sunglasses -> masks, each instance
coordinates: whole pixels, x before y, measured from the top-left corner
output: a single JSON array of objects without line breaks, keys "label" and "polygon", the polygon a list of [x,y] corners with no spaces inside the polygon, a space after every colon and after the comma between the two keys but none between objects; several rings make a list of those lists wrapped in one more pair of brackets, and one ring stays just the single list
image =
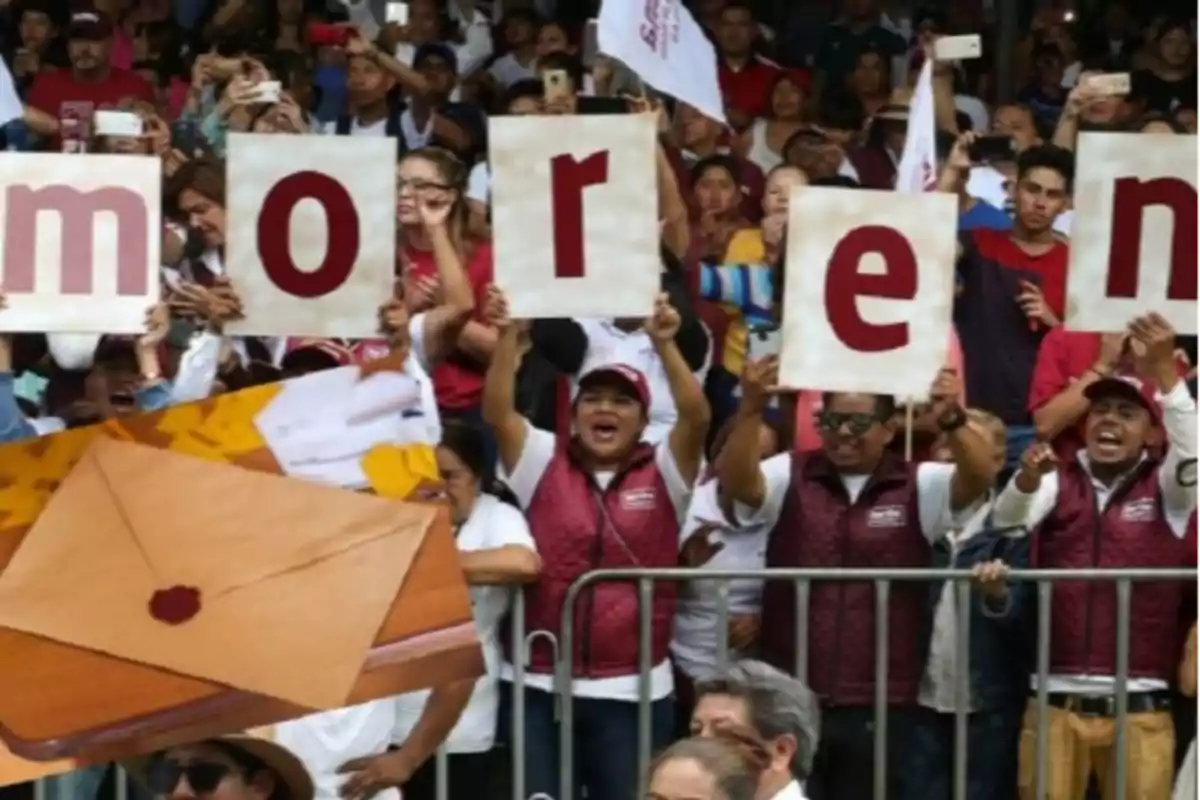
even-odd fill
[{"label": "sunglasses", "polygon": [[234,771],[231,767],[225,764],[214,762],[196,761],[185,764],[176,761],[163,759],[155,763],[150,769],[147,776],[147,782],[151,791],[157,795],[167,795],[173,792],[178,785],[181,777],[186,777],[188,785],[193,792],[205,794],[215,791],[225,777]]},{"label": "sunglasses", "polygon": [[856,437],[864,435],[879,419],[874,415],[865,413],[842,413],[824,410],[818,415],[817,422],[823,430],[833,433],[840,431],[843,426],[847,427],[851,435]]}]

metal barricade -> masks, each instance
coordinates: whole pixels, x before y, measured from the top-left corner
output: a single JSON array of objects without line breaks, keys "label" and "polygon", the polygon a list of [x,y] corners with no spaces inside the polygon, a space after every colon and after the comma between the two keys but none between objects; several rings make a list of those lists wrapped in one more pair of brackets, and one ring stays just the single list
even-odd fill
[{"label": "metal barricade", "polygon": [[[806,676],[806,652],[809,587],[810,581],[871,582],[875,588],[875,663],[874,800],[887,799],[887,697],[889,616],[887,610],[892,582],[954,581],[958,632],[956,660],[956,698],[953,799],[967,799],[967,700],[969,696],[970,570],[932,569],[775,568],[756,570],[699,570],[688,568],[658,569],[599,569],[578,578],[568,591],[562,612],[557,688],[561,704],[560,740],[561,782],[557,800],[574,800],[574,720],[571,686],[575,635],[574,608],[581,593],[598,582],[637,582],[639,602],[639,702],[638,725],[640,796],[644,796],[644,783],[650,763],[650,696],[649,687],[651,624],[650,609],[655,581],[719,581],[725,585],[735,579],[790,580],[796,584],[797,640],[795,674],[803,680]],[[1130,604],[1133,583],[1151,581],[1197,581],[1197,569],[1146,569],[1012,570],[1008,580],[1036,582],[1038,595],[1035,798],[1046,795],[1049,650],[1051,633],[1050,616],[1053,583],[1061,581],[1115,581],[1117,604],[1116,630],[1115,755],[1115,800],[1126,800],[1127,753],[1125,748],[1128,707]],[[718,667],[728,660],[727,625],[719,629]],[[718,622],[729,619],[728,592],[717,592]]]},{"label": "metal barricade", "polygon": [[[573,684],[574,606],[582,593],[599,582],[636,582],[639,602],[639,693],[637,723],[639,777],[644,783],[651,759],[651,614],[655,581],[682,582],[700,580],[716,583],[718,645],[716,657],[718,668],[728,664],[729,581],[742,579],[794,581],[797,635],[795,675],[806,681],[807,668],[808,611],[811,581],[871,582],[875,589],[875,651],[874,800],[887,800],[887,750],[888,604],[892,582],[952,581],[955,587],[957,633],[953,775],[953,800],[967,799],[969,666],[971,574],[968,570],[926,569],[818,569],[700,570],[688,568],[597,570],[583,575],[570,587],[563,605],[560,638],[545,631],[524,631],[524,592],[514,590],[509,641],[513,655],[512,715],[509,739],[513,800],[575,800]],[[1046,795],[1047,757],[1049,647],[1051,635],[1050,610],[1054,583],[1062,581],[1115,582],[1117,598],[1115,719],[1115,800],[1125,800],[1130,618],[1132,584],[1139,582],[1177,580],[1196,582],[1196,569],[1013,570],[1007,579],[1038,584],[1035,797]],[[555,711],[559,722],[560,788],[557,798],[527,794],[524,767],[526,737],[524,687],[530,649],[539,638],[546,639],[555,653]],[[445,748],[439,748],[436,758],[438,800],[447,800],[450,777]],[[60,800],[46,778],[36,784],[36,800]],[[117,799],[126,800],[126,775],[119,771]]]}]

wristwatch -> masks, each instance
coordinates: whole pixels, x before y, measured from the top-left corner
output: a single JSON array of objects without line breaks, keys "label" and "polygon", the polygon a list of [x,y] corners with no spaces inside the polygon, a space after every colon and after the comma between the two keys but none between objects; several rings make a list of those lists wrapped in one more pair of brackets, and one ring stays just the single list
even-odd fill
[{"label": "wristwatch", "polygon": [[967,422],[967,418],[965,413],[961,406],[956,405],[938,417],[936,423],[940,430],[947,433],[952,432],[964,426]]}]

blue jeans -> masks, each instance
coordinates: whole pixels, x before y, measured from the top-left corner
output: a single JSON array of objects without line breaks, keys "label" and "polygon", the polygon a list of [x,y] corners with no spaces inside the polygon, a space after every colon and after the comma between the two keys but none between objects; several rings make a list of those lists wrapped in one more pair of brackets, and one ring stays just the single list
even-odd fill
[{"label": "blue jeans", "polygon": [[[581,789],[586,786],[587,800],[636,800],[638,780],[637,702],[574,697],[574,765],[575,797],[582,797]],[[540,793],[557,799],[560,786],[559,725],[554,716],[554,698],[551,693],[527,687],[524,691],[526,737],[524,759],[526,797]],[[656,753],[671,743],[674,723],[674,701],[672,696],[651,703],[651,752]],[[501,737],[511,736],[513,706],[511,684],[503,684],[501,694]]]},{"label": "blue jeans", "polygon": [[[967,795],[971,800],[1012,800],[1016,791],[1019,740],[1023,709],[1018,705],[1012,708],[973,713],[968,716],[967,747],[968,756]],[[917,724],[911,732],[912,738],[907,774],[908,800],[951,800],[954,774],[954,732],[955,716],[923,708],[918,713]]]}]

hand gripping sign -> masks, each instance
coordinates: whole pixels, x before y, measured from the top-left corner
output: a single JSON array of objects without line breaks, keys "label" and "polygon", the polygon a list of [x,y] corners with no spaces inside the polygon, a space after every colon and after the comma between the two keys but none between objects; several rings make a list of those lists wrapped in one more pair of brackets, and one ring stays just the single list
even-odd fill
[{"label": "hand gripping sign", "polygon": [[365,338],[376,334],[375,307],[392,292],[395,267],[395,146],[391,139],[235,134],[230,137],[227,165],[227,272],[237,284],[244,302],[245,319],[229,326],[228,332],[235,335],[282,335]]},{"label": "hand gripping sign", "polygon": [[1182,334],[1197,333],[1197,140],[1195,136],[1134,136],[1111,133],[1084,133],[1079,136],[1076,179],[1074,191],[1075,218],[1072,231],[1065,326],[1072,330],[1105,332],[1124,330],[1130,318],[1157,310]]},{"label": "hand gripping sign", "polygon": [[851,189],[800,187],[790,199],[780,383],[795,388],[886,394],[926,398],[931,381],[946,359],[953,300],[957,213],[954,197],[940,193],[902,195],[892,192]]},{"label": "hand gripping sign", "polygon": [[161,232],[160,165],[156,159],[122,155],[90,155],[81,163],[79,156],[59,154],[1,153],[0,158],[0,283],[12,297],[10,308],[0,315],[0,330],[93,333],[136,333],[142,330],[146,309],[158,300]]},{"label": "hand gripping sign", "polygon": [[559,317],[643,317],[649,314],[659,289],[660,271],[655,125],[650,115],[504,117],[489,124],[490,158],[496,282],[506,290],[514,318]]}]

